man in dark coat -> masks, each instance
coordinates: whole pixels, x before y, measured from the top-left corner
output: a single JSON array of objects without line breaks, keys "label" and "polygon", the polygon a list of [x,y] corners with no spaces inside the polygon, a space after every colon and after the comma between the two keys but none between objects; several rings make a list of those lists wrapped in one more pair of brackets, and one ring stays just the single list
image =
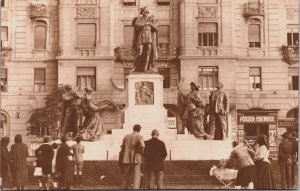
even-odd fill
[{"label": "man in dark coat", "polygon": [[291,183],[292,189],[295,185],[296,181],[295,182],[296,178],[296,175],[298,159],[298,139],[297,134],[294,130],[291,134],[292,149],[291,154],[292,158],[291,171]]},{"label": "man in dark coat", "polygon": [[54,152],[51,145],[49,143],[49,139],[48,137],[44,137],[43,143],[35,152],[36,156],[41,155],[40,165],[41,165],[43,176],[43,185],[44,189],[49,189],[51,182],[52,165],[53,155],[54,157]]},{"label": "man in dark coat", "polygon": [[278,152],[278,164],[280,168],[281,182],[282,189],[285,189],[287,184],[287,188],[290,189],[291,183],[290,179],[291,169],[291,158],[292,144],[289,140],[289,137],[287,132],[286,132],[282,135],[283,139],[282,141],[279,145]]},{"label": "man in dark coat", "polygon": [[8,137],[2,137],[1,140],[1,169],[0,169],[2,181],[1,189],[6,188],[11,188],[12,186],[11,172],[10,161],[10,157],[9,152],[7,147],[10,141],[10,138]]},{"label": "man in dark coat", "polygon": [[147,141],[146,140],[144,152],[145,165],[145,169],[149,176],[150,189],[163,189],[163,183],[164,165],[164,161],[167,155],[167,152],[166,147],[164,142],[158,139],[159,135],[159,134],[158,130],[154,129],[151,134],[153,138]]},{"label": "man in dark coat", "polygon": [[142,153],[144,148],[145,147],[143,138],[139,133],[141,129],[141,125],[137,124],[133,126],[133,133],[126,135],[125,136],[123,140],[122,147],[123,155],[122,164],[124,175],[123,174],[123,179],[122,188],[125,189],[129,189],[129,185],[131,184],[131,179],[133,176],[133,189],[139,189],[140,186],[141,174]]}]

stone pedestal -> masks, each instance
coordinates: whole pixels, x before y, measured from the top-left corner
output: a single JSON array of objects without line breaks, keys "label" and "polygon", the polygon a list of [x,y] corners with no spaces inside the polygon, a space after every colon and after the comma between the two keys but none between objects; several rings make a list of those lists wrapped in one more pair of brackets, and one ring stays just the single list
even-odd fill
[{"label": "stone pedestal", "polygon": [[[142,127],[143,134],[149,133],[150,134],[153,129],[158,129],[161,134],[165,134],[165,132],[168,128],[167,110],[163,106],[163,77],[158,74],[131,74],[127,77],[128,105],[124,112],[124,117],[123,132],[127,131],[132,132],[132,127],[136,124],[140,124]],[[121,130],[114,129],[112,133],[116,133]]]}]

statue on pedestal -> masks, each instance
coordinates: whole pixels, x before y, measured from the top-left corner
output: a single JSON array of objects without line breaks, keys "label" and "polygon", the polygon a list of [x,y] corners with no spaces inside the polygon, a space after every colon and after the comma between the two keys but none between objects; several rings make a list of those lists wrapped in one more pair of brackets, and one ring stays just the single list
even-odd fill
[{"label": "statue on pedestal", "polygon": [[134,32],[133,49],[135,54],[134,65],[134,72],[155,72],[154,61],[157,57],[157,46],[158,42],[157,29],[158,31],[156,20],[154,16],[153,15],[149,16],[149,12],[146,7],[142,7],[140,11],[141,16],[136,17],[133,19],[132,24],[134,27]]},{"label": "statue on pedestal", "polygon": [[205,105],[200,95],[199,88],[200,87],[193,82],[190,83],[191,91],[191,92],[185,95],[180,91],[179,94],[178,98],[179,112],[180,117],[182,121],[182,127],[184,132],[184,128],[185,128],[196,137],[200,139],[207,139],[208,135],[205,131],[204,129],[203,120],[203,116],[204,112],[203,110]]},{"label": "statue on pedestal", "polygon": [[209,98],[209,107],[210,125],[211,129],[210,131],[210,135],[211,139],[218,140],[223,140],[227,138],[228,138],[228,124],[229,104],[229,100],[227,94],[222,90],[223,86],[224,86],[222,82],[218,82],[217,86],[217,90],[211,92]]}]

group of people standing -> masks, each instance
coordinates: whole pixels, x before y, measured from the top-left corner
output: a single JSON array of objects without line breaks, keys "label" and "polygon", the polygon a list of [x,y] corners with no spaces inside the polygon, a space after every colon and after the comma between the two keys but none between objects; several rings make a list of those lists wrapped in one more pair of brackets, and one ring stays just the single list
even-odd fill
[{"label": "group of people standing", "polygon": [[[271,168],[271,164],[269,156],[270,152],[268,141],[268,137],[263,134],[258,136],[257,143],[258,147],[255,151],[249,147],[243,146],[235,141],[232,143],[233,149],[229,159],[226,163],[225,167],[231,167],[234,161],[234,165],[238,170],[236,182],[236,188],[257,189],[276,189],[276,184],[274,180],[274,174],[273,176],[274,169]],[[281,180],[281,189],[288,189],[292,188],[295,184],[296,171],[297,161],[298,143],[296,139],[295,133],[292,133],[291,139],[286,132],[282,135],[283,141],[279,144],[278,153],[278,163],[280,172]],[[291,165],[292,167],[292,173],[291,170]]]},{"label": "group of people standing", "polygon": [[[75,185],[80,187],[82,178],[83,160],[82,154],[84,153],[84,147],[80,144],[81,140],[80,135],[76,139],[77,143],[71,146],[71,147],[67,145],[67,138],[62,136],[60,146],[56,143],[50,144],[49,138],[45,137],[42,144],[35,151],[36,158],[34,175],[39,179],[39,188],[47,190],[52,189],[58,189],[60,188],[69,189],[73,182],[72,177],[74,165],[74,177]],[[8,150],[9,138],[4,136],[1,140],[1,166],[2,188],[9,188],[16,187],[17,190],[23,190],[26,185],[28,185],[28,164],[27,160],[28,154],[28,148],[26,144],[22,143],[22,139],[21,135],[15,135],[15,144],[11,145],[10,153]]]},{"label": "group of people standing", "polygon": [[[167,156],[167,152],[166,147],[164,142],[158,139],[159,135],[159,131],[156,129],[153,130],[151,134],[152,138],[144,142],[142,135],[139,135],[141,128],[140,124],[136,124],[133,128],[133,133],[129,134],[124,137],[121,149],[119,161],[123,176],[122,189],[130,189],[132,184],[132,189],[139,189],[142,181],[144,187],[149,189],[163,189],[164,162],[164,161]],[[143,169],[143,175],[141,169],[141,164],[144,164]]]}]

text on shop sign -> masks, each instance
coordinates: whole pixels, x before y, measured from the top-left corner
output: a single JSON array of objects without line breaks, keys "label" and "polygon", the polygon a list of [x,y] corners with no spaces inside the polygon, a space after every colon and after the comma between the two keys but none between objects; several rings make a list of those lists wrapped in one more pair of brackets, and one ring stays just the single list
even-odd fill
[{"label": "text on shop sign", "polygon": [[251,116],[250,115],[246,116],[239,116],[238,118],[238,122],[241,123],[276,123],[276,116],[274,115],[258,116],[259,115],[255,116]]}]

